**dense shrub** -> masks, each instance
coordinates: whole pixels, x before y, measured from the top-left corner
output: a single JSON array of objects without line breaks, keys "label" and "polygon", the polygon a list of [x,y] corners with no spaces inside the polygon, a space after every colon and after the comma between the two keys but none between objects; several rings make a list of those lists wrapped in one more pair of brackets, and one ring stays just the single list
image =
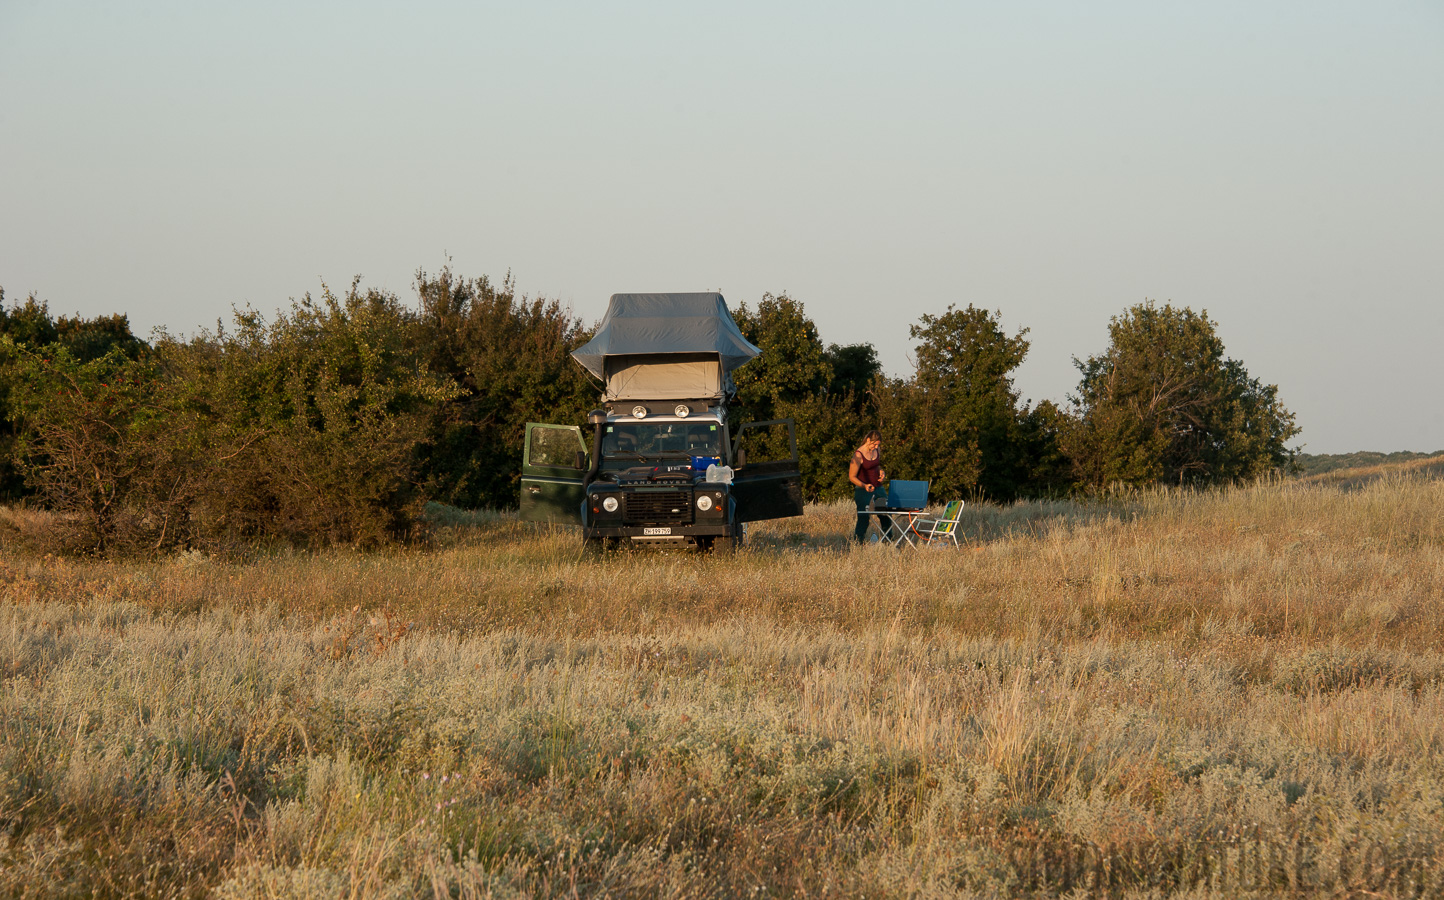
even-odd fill
[{"label": "dense shrub", "polygon": [[[127,316],[116,314],[88,319],[80,316],[53,318],[47,305],[32,293],[25,302],[6,307],[4,303],[5,291],[0,287],[0,334],[9,338],[17,346],[43,352],[62,347],[76,360],[86,362],[96,360],[116,349],[129,359],[139,358],[147,349],[146,344],[131,333]],[[19,466],[19,438],[21,426],[12,402],[13,381],[20,376],[17,358],[13,349],[0,351],[0,500],[12,502],[31,495]]]},{"label": "dense shrub", "polygon": [[391,294],[352,286],[343,298],[326,291],[318,302],[308,295],[270,323],[253,310],[237,313],[233,332],[203,333],[187,343],[168,339],[157,346],[171,376],[181,387],[180,407],[199,421],[207,444],[206,477],[195,493],[195,536],[204,541],[277,540],[300,547],[344,543],[375,546],[408,533],[425,499],[415,488],[416,449],[429,432],[437,406],[457,395],[455,386],[426,368],[414,339],[415,316]]},{"label": "dense shrub", "polygon": [[150,354],[134,360],[117,348],[94,360],[80,360],[63,345],[51,344],[43,351],[15,344],[9,337],[0,337],[0,352],[10,358],[12,408],[24,424],[16,448],[18,465],[42,501],[60,515],[62,534],[49,535],[59,546],[104,553],[147,546],[157,549],[185,539],[188,503],[196,479],[199,454],[194,423],[177,414],[171,383]]},{"label": "dense shrub", "polygon": [[39,352],[4,338],[0,348],[12,361],[12,407],[23,424],[18,456],[28,480],[46,506],[65,515],[68,548],[106,553],[198,545],[217,548],[258,541],[313,547],[339,543],[371,547],[408,534],[424,502],[413,481],[417,446],[430,430],[437,406],[456,395],[456,387],[425,369],[414,342],[415,316],[390,295],[353,287],[343,298],[326,291],[318,302],[307,296],[270,322],[254,311],[237,312],[233,331],[204,332],[187,342],[161,334],[153,351],[132,360],[120,348],[86,362],[59,344]]},{"label": "dense shrub", "polygon": [[418,473],[428,497],[459,507],[514,507],[518,504],[525,423],[532,421],[579,425],[598,400],[599,389],[569,354],[591,338],[590,332],[558,302],[518,296],[510,276],[498,287],[485,277],[466,279],[445,268],[435,275],[417,272],[416,287],[420,305],[415,336],[429,370],[447,377],[457,389],[438,409],[421,450]]}]

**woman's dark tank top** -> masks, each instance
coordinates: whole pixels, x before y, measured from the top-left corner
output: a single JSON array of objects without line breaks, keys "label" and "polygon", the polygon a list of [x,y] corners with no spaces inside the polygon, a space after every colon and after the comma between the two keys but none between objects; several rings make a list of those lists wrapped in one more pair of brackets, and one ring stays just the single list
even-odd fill
[{"label": "woman's dark tank top", "polygon": [[880,456],[876,459],[867,459],[860,449],[854,453],[854,458],[858,463],[859,468],[858,473],[859,480],[868,485],[877,486],[880,482],[879,474],[881,467],[881,460]]}]

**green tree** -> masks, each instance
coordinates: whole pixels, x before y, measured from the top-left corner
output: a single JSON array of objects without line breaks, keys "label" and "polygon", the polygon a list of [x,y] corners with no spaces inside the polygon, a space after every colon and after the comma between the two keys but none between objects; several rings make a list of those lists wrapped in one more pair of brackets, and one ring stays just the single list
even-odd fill
[{"label": "green tree", "polygon": [[996,315],[970,305],[962,310],[950,305],[942,316],[925,315],[909,331],[916,342],[916,372],[910,384],[894,386],[890,392],[895,419],[899,405],[912,407],[898,438],[911,465],[930,478],[938,496],[957,496],[973,489],[994,500],[1011,500],[1027,492],[1032,464],[1020,425],[1024,414],[1011,375],[1027,354],[1026,328],[1011,337],[1004,333]]},{"label": "green tree", "polygon": [[[754,310],[741,303],[733,316],[744,336],[761,348],[761,355],[733,373],[738,395],[730,414],[735,423],[786,418],[794,419],[804,498],[810,501],[833,499],[851,495],[846,473],[850,454],[865,430],[863,420],[870,408],[865,388],[880,369],[871,345],[823,346],[814,322],[806,316],[803,304],[785,295],[766,294]],[[768,450],[781,454],[781,444]]]},{"label": "green tree", "polygon": [[733,317],[743,335],[763,352],[732,374],[738,393],[732,417],[743,420],[768,420],[776,418],[779,404],[794,403],[826,391],[833,379],[833,370],[814,323],[805,315],[804,305],[785,294],[765,294],[755,311],[742,302],[734,312]]},{"label": "green tree", "polygon": [[4,304],[4,290],[0,287],[0,330],[17,344],[34,348],[44,347],[58,342],[59,331],[46,303],[32,293],[23,304],[17,303],[7,308]]},{"label": "green tree", "polygon": [[847,476],[849,459],[865,433],[875,427],[875,403],[872,386],[881,376],[881,365],[872,344],[828,345],[823,358],[832,374],[830,382],[822,391],[778,403],[774,410],[775,416],[794,419],[797,426],[799,460],[805,500],[816,502],[852,497],[852,487]]},{"label": "green tree", "polygon": [[1019,438],[1028,469],[1023,492],[1028,497],[1061,497],[1072,493],[1078,486],[1073,464],[1065,449],[1069,437],[1077,426],[1076,420],[1065,410],[1048,399],[1023,409],[1019,422]]},{"label": "green tree", "polygon": [[916,379],[878,378],[871,389],[877,430],[882,434],[884,468],[889,478],[932,481],[932,496],[958,496],[970,491],[976,483],[981,464],[976,440],[962,421],[946,417],[946,407],[925,396]]},{"label": "green tree", "polygon": [[1105,353],[1074,363],[1082,373],[1077,396],[1072,398],[1078,424],[1064,440],[1080,481],[1096,489],[1115,483],[1138,485],[1156,482],[1179,484],[1228,482],[1291,466],[1295,451],[1285,445],[1298,432],[1293,415],[1278,401],[1277,388],[1250,377],[1241,362],[1226,358],[1214,324],[1205,313],[1147,302],[1133,306],[1110,321],[1110,344]]},{"label": "green tree", "polygon": [[61,515],[60,528],[74,533],[58,536],[59,548],[106,554],[119,550],[162,549],[183,537],[183,521],[195,469],[185,451],[191,432],[189,423],[176,416],[156,361],[148,356],[133,360],[118,347],[97,358],[82,361],[63,344],[53,343],[41,349],[16,344],[8,335],[0,338],[0,353],[13,362],[12,404],[21,425],[16,449],[20,470],[47,507]]},{"label": "green tree", "polygon": [[103,315],[88,319],[78,315],[53,318],[46,302],[31,293],[23,304],[18,303],[6,308],[4,288],[0,288],[0,333],[9,337],[17,344],[37,349],[52,346],[62,346],[76,360],[83,362],[98,360],[116,349],[129,359],[137,359],[146,352],[148,344],[131,333],[127,314]]},{"label": "green tree", "polygon": [[195,539],[215,544],[260,541],[315,547],[338,543],[372,547],[405,536],[414,525],[423,497],[416,487],[417,450],[435,420],[437,408],[457,393],[449,380],[428,370],[416,342],[416,316],[389,293],[362,289],[355,282],[343,297],[326,290],[319,301],[308,295],[271,321],[252,310],[237,311],[233,329],[202,334],[187,342],[166,340],[156,345],[178,394],[177,409],[197,420],[204,433],[205,476],[193,505]]},{"label": "green tree", "polygon": [[867,429],[850,402],[851,394],[838,396],[821,393],[779,402],[774,411],[777,418],[791,418],[795,421],[803,495],[808,502],[832,500],[852,496],[852,487],[847,478],[848,465],[852,452],[860,443],[862,435]]},{"label": "green tree", "polygon": [[456,396],[443,405],[422,449],[420,476],[429,497],[461,507],[513,507],[519,504],[521,467],[525,424],[529,421],[582,424],[587,411],[598,404],[599,388],[569,354],[588,340],[591,332],[556,301],[518,296],[509,274],[499,287],[484,276],[468,280],[444,268],[435,275],[417,272],[416,287],[420,302],[418,340],[429,370],[449,377],[456,388]]},{"label": "green tree", "polygon": [[832,371],[832,378],[827,392],[833,397],[850,397],[849,403],[858,414],[864,414],[868,408],[868,394],[874,383],[882,374],[882,367],[874,347],[869,343],[849,345],[830,344],[824,356]]},{"label": "green tree", "polygon": [[58,321],[52,317],[47,304],[32,293],[24,302],[6,307],[4,290],[0,287],[0,334],[9,338],[14,346],[0,352],[0,500],[16,501],[30,494],[20,467],[18,439],[22,426],[12,398],[21,363],[13,347],[52,352],[63,348],[71,360],[82,363],[98,360],[117,350],[130,360],[139,359],[148,349],[146,343],[132,335],[126,315],[118,314],[87,319],[79,316],[62,316]]}]

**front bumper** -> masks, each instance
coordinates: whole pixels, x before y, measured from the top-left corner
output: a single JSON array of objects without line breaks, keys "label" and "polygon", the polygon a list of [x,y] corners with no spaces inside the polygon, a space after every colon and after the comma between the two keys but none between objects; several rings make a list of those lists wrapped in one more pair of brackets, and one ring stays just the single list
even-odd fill
[{"label": "front bumper", "polygon": [[585,538],[623,538],[646,541],[684,541],[689,538],[710,537],[734,537],[740,530],[739,526],[720,521],[716,523],[696,523],[680,525],[661,526],[622,525],[599,524],[584,527]]}]

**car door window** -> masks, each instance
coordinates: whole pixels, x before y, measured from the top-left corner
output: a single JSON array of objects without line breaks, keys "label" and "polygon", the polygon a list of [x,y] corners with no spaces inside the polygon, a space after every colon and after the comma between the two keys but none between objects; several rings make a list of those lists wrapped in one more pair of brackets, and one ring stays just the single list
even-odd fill
[{"label": "car door window", "polygon": [[578,451],[585,451],[576,428],[564,426],[533,426],[528,431],[528,440],[525,465],[550,468],[576,468]]}]

